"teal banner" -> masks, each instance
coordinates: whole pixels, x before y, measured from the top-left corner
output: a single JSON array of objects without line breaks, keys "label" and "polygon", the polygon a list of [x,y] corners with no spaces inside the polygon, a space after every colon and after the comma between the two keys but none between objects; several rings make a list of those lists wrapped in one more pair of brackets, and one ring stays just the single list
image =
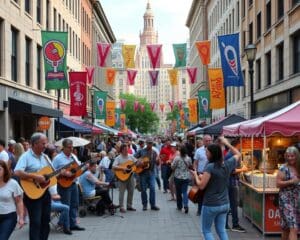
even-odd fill
[{"label": "teal banner", "polygon": [[96,119],[106,119],[106,106],[107,96],[107,92],[99,91],[95,91],[94,94],[94,111],[96,114]]},{"label": "teal banner", "polygon": [[173,44],[173,49],[176,61],[174,66],[175,68],[180,67],[186,67],[187,49],[187,44],[185,43],[181,44]]},{"label": "teal banner", "polygon": [[211,118],[211,111],[209,105],[210,107],[210,91],[208,90],[200,90],[199,89],[198,94],[199,118],[199,119],[203,118],[201,119]]}]

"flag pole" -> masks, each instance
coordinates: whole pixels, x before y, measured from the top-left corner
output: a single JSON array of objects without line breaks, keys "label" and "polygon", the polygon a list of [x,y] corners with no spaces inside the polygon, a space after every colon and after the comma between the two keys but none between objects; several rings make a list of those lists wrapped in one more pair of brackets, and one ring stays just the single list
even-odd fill
[{"label": "flag pole", "polygon": [[58,122],[57,129],[57,140],[61,139],[60,138],[60,113],[59,115],[60,109],[60,89],[57,89],[57,108],[58,112],[57,121]]},{"label": "flag pole", "polygon": [[227,89],[225,86],[224,88],[225,92],[224,90],[225,105],[225,117],[227,117]]}]

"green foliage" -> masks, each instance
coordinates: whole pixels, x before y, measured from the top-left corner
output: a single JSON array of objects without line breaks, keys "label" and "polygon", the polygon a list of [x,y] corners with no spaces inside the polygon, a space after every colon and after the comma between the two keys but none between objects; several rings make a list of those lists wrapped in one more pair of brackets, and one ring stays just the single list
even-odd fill
[{"label": "green foliage", "polygon": [[167,116],[166,120],[172,121],[173,120],[177,120],[177,119],[179,115],[179,108],[176,106],[174,106],[173,111],[172,111],[168,113],[167,112]]},{"label": "green foliage", "polygon": [[[120,94],[120,99],[124,99],[126,100],[126,104],[125,109],[120,111],[126,114],[126,124],[130,129],[134,131],[135,131],[137,128],[139,132],[143,134],[150,133],[154,133],[158,130],[159,120],[157,114],[151,111],[150,103],[147,102],[146,98],[139,97],[132,94]],[[143,112],[139,109],[136,113],[134,110],[134,101],[138,101],[140,105],[144,105],[145,107],[145,111]]]}]

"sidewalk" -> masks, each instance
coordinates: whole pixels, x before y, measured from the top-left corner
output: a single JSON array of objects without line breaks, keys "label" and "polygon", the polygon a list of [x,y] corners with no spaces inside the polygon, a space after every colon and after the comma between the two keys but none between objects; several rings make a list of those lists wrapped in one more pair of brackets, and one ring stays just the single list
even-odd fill
[{"label": "sidewalk", "polygon": [[[181,213],[176,210],[176,202],[168,200],[170,196],[157,190],[157,205],[162,209],[159,211],[142,211],[142,207],[140,199],[140,193],[135,190],[134,201],[134,206],[138,210],[135,212],[127,212],[121,215],[123,218],[119,217],[119,211],[115,216],[106,215],[103,217],[88,215],[84,218],[80,218],[80,226],[86,227],[86,231],[79,232],[73,231],[73,234],[70,236],[60,233],[52,228],[49,238],[51,240],[73,239],[77,240],[82,239],[86,240],[91,239],[95,240],[99,239],[112,240],[132,240],[136,239],[141,240],[196,240],[203,239],[200,231],[199,222],[199,218],[196,214],[196,205],[190,203],[190,210],[188,214]],[[262,239],[273,240],[279,240],[280,236],[266,237],[264,238],[258,230],[250,224],[248,220],[241,217],[240,224],[247,229],[247,233],[240,233],[228,231],[229,235],[229,239],[250,240]],[[20,230],[15,230],[10,239],[15,240],[23,240],[28,239],[28,225]],[[118,204],[118,190],[114,189],[114,203]]]}]

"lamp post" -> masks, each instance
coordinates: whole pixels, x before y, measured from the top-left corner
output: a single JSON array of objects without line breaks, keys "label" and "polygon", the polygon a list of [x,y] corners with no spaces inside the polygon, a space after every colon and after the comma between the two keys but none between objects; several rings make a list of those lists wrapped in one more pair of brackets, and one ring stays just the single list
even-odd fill
[{"label": "lamp post", "polygon": [[90,88],[91,96],[91,109],[92,107],[91,112],[92,123],[94,126],[94,90],[95,90],[93,86]]},{"label": "lamp post", "polygon": [[254,44],[250,44],[246,46],[244,50],[245,50],[246,55],[249,67],[248,71],[250,76],[250,117],[251,119],[254,117],[255,107],[254,103],[253,82],[253,75],[254,71],[253,67],[253,63],[255,59],[256,51],[257,50],[255,45]]}]

